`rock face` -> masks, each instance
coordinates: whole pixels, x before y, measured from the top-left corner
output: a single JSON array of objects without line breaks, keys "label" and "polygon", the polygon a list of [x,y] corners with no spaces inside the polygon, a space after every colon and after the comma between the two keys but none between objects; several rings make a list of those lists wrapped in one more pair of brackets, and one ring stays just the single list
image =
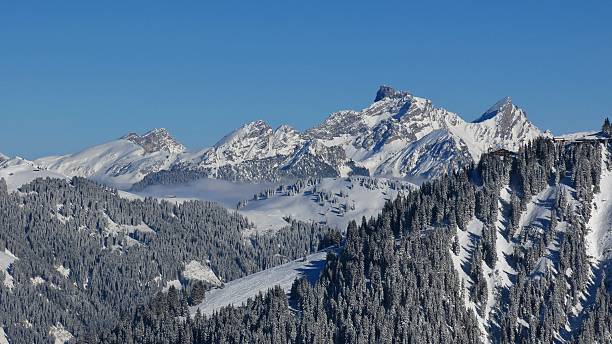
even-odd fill
[{"label": "rock face", "polygon": [[[91,148],[73,155],[40,159],[36,162],[60,173],[131,183],[138,182],[147,175],[163,171],[165,179],[173,173],[182,173],[179,179],[184,179],[186,172],[204,177],[248,181],[264,181],[310,177],[336,177],[356,174],[406,179],[415,183],[436,176],[478,160],[483,153],[493,149],[515,150],[522,144],[543,134],[528,120],[524,111],[512,103],[509,97],[503,98],[473,122],[466,121],[456,114],[434,106],[431,101],[387,86],[381,86],[376,94],[374,103],[359,111],[345,110],[333,113],[319,125],[302,132],[285,125],[275,129],[262,120],[248,123],[228,134],[211,147],[192,153],[185,153],[185,147],[172,138],[165,129],[156,129],[143,135],[131,133],[119,140]],[[149,179],[159,182],[160,176]]]},{"label": "rock face", "polygon": [[165,128],[161,128],[152,130],[141,136],[135,133],[130,133],[121,138],[130,141],[143,147],[146,153],[150,153],[162,151],[177,154],[185,151],[185,147],[173,138]]}]

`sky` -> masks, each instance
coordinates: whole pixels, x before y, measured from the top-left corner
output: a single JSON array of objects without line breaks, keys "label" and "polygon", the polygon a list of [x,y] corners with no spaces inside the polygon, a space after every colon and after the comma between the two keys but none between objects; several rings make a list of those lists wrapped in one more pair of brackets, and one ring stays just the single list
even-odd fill
[{"label": "sky", "polygon": [[473,120],[499,99],[509,95],[538,127],[562,133],[600,128],[604,116],[612,114],[612,2],[515,1],[511,2],[423,1],[416,2],[268,1],[16,1],[0,0],[0,153],[35,158],[48,155],[65,154],[120,137],[128,132],[142,133],[161,126],[192,150],[212,145],[225,134],[246,122],[261,119],[275,127],[285,123],[302,130],[318,124],[332,112],[343,109],[361,109],[372,102],[379,85],[386,84],[432,100],[434,104],[460,114],[465,119]]}]

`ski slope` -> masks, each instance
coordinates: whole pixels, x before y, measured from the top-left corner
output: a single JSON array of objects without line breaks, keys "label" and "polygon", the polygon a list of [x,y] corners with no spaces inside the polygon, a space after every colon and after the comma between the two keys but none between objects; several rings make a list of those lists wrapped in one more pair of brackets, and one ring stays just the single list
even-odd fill
[{"label": "ski slope", "polygon": [[204,301],[198,305],[190,308],[190,312],[193,316],[198,308],[202,314],[209,315],[223,307],[230,305],[239,306],[260,293],[263,293],[277,285],[287,292],[290,290],[293,283],[297,278],[303,277],[312,282],[317,280],[322,269],[325,267],[327,252],[323,251],[307,256],[306,260],[300,259],[278,266],[226,283],[223,288],[210,290],[206,293]]}]

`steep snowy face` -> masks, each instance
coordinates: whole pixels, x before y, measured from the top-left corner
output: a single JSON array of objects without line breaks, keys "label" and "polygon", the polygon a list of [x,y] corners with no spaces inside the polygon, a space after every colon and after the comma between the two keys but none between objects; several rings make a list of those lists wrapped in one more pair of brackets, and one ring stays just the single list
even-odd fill
[{"label": "steep snowy face", "polygon": [[186,149],[183,145],[173,138],[166,129],[162,128],[152,130],[141,136],[135,133],[130,133],[121,138],[139,145],[144,148],[145,152],[150,153],[164,151],[175,154],[184,152]]},{"label": "steep snowy face", "polygon": [[451,127],[451,131],[460,136],[468,145],[475,160],[479,159],[480,155],[488,150],[504,148],[513,151],[517,150],[520,146],[537,137],[551,134],[544,134],[528,120],[525,112],[521,109],[512,103],[511,97],[505,97],[490,108],[480,117],[472,123],[458,123]]},{"label": "steep snowy face", "polygon": [[590,230],[587,237],[588,251],[588,255],[595,260],[606,261],[612,260],[612,200],[610,199],[612,196],[612,151],[604,146],[602,154],[600,186],[600,192],[594,195],[588,226]]},{"label": "steep snowy face", "polygon": [[9,160],[9,157],[1,153],[0,154],[0,162],[6,161]]},{"label": "steep snowy face", "polygon": [[248,161],[287,155],[291,154],[302,141],[298,132],[289,126],[282,126],[275,130],[263,121],[259,120],[247,124],[227,135],[218,142],[210,149],[205,151],[200,158],[199,167],[217,167],[225,165],[233,165]]},{"label": "steep snowy face", "polygon": [[330,147],[341,147],[347,159],[368,170],[371,175],[381,175],[391,177],[422,179],[436,176],[470,162],[478,160],[482,154],[490,150],[503,148],[515,151],[522,144],[542,134],[535,126],[528,121],[524,112],[512,103],[510,98],[505,98],[486,111],[477,121],[471,123],[465,121],[457,115],[444,109],[434,107],[430,100],[414,96],[405,91],[397,91],[388,86],[381,86],[376,95],[374,103],[361,111],[342,111],[333,114],[320,125],[307,131],[306,136]]},{"label": "steep snowy face", "polygon": [[468,148],[464,142],[457,137],[451,134],[448,130],[439,129],[429,133],[421,139],[409,144],[403,149],[392,155],[386,160],[381,163],[375,170],[374,175],[381,176],[413,176],[413,181],[419,182],[429,178],[443,174],[451,170],[455,170],[462,166],[469,164],[472,160]]}]

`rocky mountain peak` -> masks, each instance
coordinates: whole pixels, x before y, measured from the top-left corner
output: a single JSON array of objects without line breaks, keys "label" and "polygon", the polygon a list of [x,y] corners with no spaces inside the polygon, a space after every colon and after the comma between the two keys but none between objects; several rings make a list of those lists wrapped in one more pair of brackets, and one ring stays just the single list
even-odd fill
[{"label": "rocky mountain peak", "polygon": [[492,118],[497,117],[500,115],[505,116],[511,115],[517,111],[523,114],[523,111],[514,105],[510,96],[506,96],[498,101],[492,106],[482,115],[473,122],[478,123],[483,122]]},{"label": "rocky mountain peak", "polygon": [[374,102],[377,102],[386,98],[390,98],[404,96],[409,94],[408,92],[404,91],[398,91],[392,87],[387,85],[381,85],[378,90],[375,98]]},{"label": "rocky mountain peak", "polygon": [[171,136],[169,132],[164,128],[157,128],[148,132],[143,135],[139,135],[135,133],[130,133],[122,137],[122,138],[130,141],[143,147],[147,153],[162,151],[165,151],[171,153],[179,153],[184,152],[186,148]]},{"label": "rocky mountain peak", "polygon": [[216,143],[215,146],[216,147],[239,145],[243,145],[240,141],[257,139],[258,138],[267,137],[271,135],[273,131],[271,127],[266,122],[261,120],[251,122],[247,123],[231,132]]}]

